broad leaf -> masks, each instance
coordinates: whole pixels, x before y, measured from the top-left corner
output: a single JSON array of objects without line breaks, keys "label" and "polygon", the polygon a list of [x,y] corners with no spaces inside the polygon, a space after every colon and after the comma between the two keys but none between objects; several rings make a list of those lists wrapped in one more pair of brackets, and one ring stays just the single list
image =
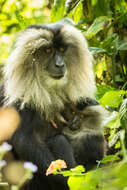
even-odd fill
[{"label": "broad leaf", "polygon": [[125,91],[121,90],[119,91],[110,91],[105,94],[99,101],[103,106],[104,106],[108,105],[109,107],[116,108],[119,106],[123,99],[123,95],[125,94]]},{"label": "broad leaf", "polygon": [[90,52],[94,55],[95,54],[102,53],[106,53],[106,50],[101,48],[95,47],[89,47]]},{"label": "broad leaf", "polygon": [[123,42],[117,47],[117,51],[118,50],[122,51],[127,50],[127,42]]},{"label": "broad leaf", "polygon": [[70,190],[84,190],[82,189],[88,190],[88,186],[89,187],[87,183],[85,183],[84,178],[86,177],[82,176],[72,176],[70,177],[69,177],[68,181],[68,185]]},{"label": "broad leaf", "polygon": [[120,117],[119,112],[114,111],[113,113],[112,111],[112,113],[107,119],[105,123],[106,127],[110,128],[111,129],[115,129],[120,127],[121,125],[120,121]]},{"label": "broad leaf", "polygon": [[120,158],[116,155],[109,155],[105,157],[101,160],[101,163],[105,164],[106,163],[120,160]]},{"label": "broad leaf", "polygon": [[101,43],[101,47],[105,49],[110,49],[114,46],[116,49],[116,45],[119,37],[118,34],[115,33],[110,35]]},{"label": "broad leaf", "polygon": [[85,34],[86,37],[92,37],[96,35],[97,33],[103,29],[104,29],[104,27],[108,25],[111,20],[111,17],[101,16],[97,18],[96,18],[90,27]]},{"label": "broad leaf", "polygon": [[110,86],[106,85],[99,85],[98,83],[97,87],[97,91],[96,95],[97,99],[99,99],[103,97],[106,92],[114,90],[115,89]]}]

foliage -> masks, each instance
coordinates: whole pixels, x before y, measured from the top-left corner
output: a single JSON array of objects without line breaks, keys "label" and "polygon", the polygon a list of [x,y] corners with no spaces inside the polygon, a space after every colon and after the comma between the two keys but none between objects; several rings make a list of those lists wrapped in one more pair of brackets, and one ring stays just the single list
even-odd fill
[{"label": "foliage", "polygon": [[127,0],[53,0],[49,1],[37,0],[20,1],[12,0],[0,0],[0,42],[1,46],[0,57],[0,63],[4,63],[8,55],[13,40],[16,33],[30,24],[48,22],[50,17],[50,21],[53,22],[66,17],[72,19],[74,25],[83,32],[84,36],[87,38],[89,45],[89,49],[94,57],[94,66],[97,84],[97,92],[96,97],[101,104],[111,112],[111,115],[105,123],[106,125],[104,133],[108,143],[108,153],[111,155],[98,162],[97,168],[92,171],[83,173],[81,176],[82,171],[77,174],[75,170],[66,171],[66,175],[70,175],[68,182],[71,190],[80,190],[84,189],[93,190],[99,189],[104,190],[123,190],[127,189],[127,184],[126,180],[127,172],[127,154],[126,150],[127,142],[127,79],[127,25]]},{"label": "foliage", "polygon": [[21,31],[23,29],[27,26],[31,24],[40,23],[49,21],[49,17],[50,11],[47,7],[48,1],[38,0],[39,1],[33,0],[24,1],[26,0],[19,1],[15,0],[1,0],[0,3],[0,42],[1,46],[0,57],[0,63],[4,63],[6,59],[8,56],[8,54],[12,45],[12,43],[17,32]]}]

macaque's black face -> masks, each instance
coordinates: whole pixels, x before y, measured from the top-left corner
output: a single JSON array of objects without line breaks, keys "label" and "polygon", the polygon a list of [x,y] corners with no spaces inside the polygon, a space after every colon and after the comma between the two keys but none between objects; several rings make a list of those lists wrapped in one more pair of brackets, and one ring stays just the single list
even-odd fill
[{"label": "macaque's black face", "polygon": [[46,68],[50,75],[52,77],[56,79],[59,79],[63,77],[66,71],[66,64],[64,58],[64,51],[65,51],[64,47],[61,46],[58,50],[54,48],[50,47],[52,48],[46,49],[46,51],[54,51],[50,54],[52,54],[51,57],[51,61],[50,59],[48,66],[47,64],[47,68]]},{"label": "macaque's black face", "polygon": [[44,45],[39,48],[35,53],[35,59],[38,59],[38,61],[40,64],[43,63],[45,71],[47,71],[49,76],[55,79],[59,79],[63,77],[64,77],[67,68],[66,67],[65,59],[64,59],[67,47],[64,46],[66,45],[55,45],[55,43],[52,43],[45,46]]},{"label": "macaque's black face", "polygon": [[[84,39],[82,35],[77,33],[78,31],[71,26],[65,25],[59,22],[57,23],[50,24],[44,25],[32,25],[27,28],[26,31],[33,31],[33,35],[34,35],[34,31],[38,33],[38,36],[31,40],[31,41],[33,48],[33,59],[35,60],[35,64],[38,65],[38,70],[40,70],[43,74],[42,78],[46,76],[51,78],[57,80],[56,83],[61,78],[64,82],[67,79],[70,74],[71,73],[75,74],[73,70],[77,71],[77,69],[79,69],[81,63],[80,56],[84,52],[83,48],[86,46],[85,42],[84,40],[84,45],[82,49],[81,50],[79,45],[83,42]],[[28,65],[31,62],[29,61]],[[38,43],[37,45],[35,44]]]},{"label": "macaque's black face", "polygon": [[[38,47],[34,53],[34,57],[36,61],[40,64],[42,63],[43,65],[43,69],[47,72],[48,76],[54,79],[60,79],[64,77],[66,73],[67,69],[67,62],[66,53],[69,48],[69,45],[71,48],[71,46],[67,41],[63,39],[63,35],[61,32],[63,25],[56,23],[55,24],[47,25],[40,25],[40,29],[42,29],[47,32],[47,34],[42,36],[43,40],[43,43]],[[28,28],[34,28],[38,27],[39,30],[39,25],[33,25]],[[46,35],[49,34],[49,36]]]}]

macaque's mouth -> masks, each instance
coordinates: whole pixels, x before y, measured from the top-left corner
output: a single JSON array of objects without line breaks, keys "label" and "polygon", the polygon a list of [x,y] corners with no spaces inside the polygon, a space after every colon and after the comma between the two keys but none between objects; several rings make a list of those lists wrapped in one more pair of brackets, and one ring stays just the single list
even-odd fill
[{"label": "macaque's mouth", "polygon": [[64,77],[64,74],[60,75],[52,75],[52,78],[56,79],[60,79]]}]

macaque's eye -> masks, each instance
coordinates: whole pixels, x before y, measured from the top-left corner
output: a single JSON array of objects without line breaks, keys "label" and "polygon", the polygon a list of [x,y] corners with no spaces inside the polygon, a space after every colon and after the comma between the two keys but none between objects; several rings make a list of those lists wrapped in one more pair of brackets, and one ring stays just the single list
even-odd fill
[{"label": "macaque's eye", "polygon": [[60,52],[64,52],[65,51],[65,47],[60,47],[59,50]]},{"label": "macaque's eye", "polygon": [[46,53],[50,54],[51,53],[52,53],[54,49],[51,47],[45,49]]}]

